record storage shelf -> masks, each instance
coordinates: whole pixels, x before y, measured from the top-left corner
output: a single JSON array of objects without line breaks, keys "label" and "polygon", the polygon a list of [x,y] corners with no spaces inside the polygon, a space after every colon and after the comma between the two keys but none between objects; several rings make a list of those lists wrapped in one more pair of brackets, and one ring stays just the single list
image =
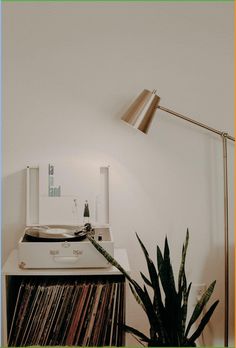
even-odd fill
[{"label": "record storage shelf", "polygon": [[[126,291],[125,280],[122,274],[113,266],[107,268],[69,269],[25,269],[23,270],[18,267],[18,259],[17,250],[13,250],[7,260],[3,267],[2,272],[2,311],[3,309],[2,317],[3,321],[2,346],[7,347],[8,345],[8,336],[10,329],[10,323],[13,316],[13,307],[11,303],[16,302],[17,292],[15,286],[19,288],[19,285],[22,279],[44,279],[45,277],[63,280],[70,279],[78,280],[82,279],[88,281],[101,278],[101,279],[112,283],[113,281],[124,282],[124,289],[122,297],[123,317],[125,322],[125,293]],[[127,272],[130,272],[129,264],[126,249],[114,249],[114,258],[120,263]],[[125,345],[125,335],[122,341],[122,345]],[[12,301],[12,295],[13,297],[13,302]]]}]

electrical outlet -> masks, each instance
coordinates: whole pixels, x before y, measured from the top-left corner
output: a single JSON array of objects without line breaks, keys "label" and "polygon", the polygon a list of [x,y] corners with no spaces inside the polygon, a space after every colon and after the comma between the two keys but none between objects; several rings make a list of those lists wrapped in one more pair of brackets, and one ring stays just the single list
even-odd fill
[{"label": "electrical outlet", "polygon": [[206,290],[206,284],[204,283],[200,284],[193,284],[192,287],[191,291],[193,302],[193,306],[197,305],[196,304],[200,299]]}]

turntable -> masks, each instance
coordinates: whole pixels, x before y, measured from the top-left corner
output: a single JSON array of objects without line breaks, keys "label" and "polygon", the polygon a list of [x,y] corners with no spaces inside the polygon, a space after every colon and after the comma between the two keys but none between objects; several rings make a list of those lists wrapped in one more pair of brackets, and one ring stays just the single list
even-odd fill
[{"label": "turntable", "polygon": [[[27,221],[23,236],[20,239],[18,246],[19,267],[24,269],[43,268],[103,268],[111,266],[106,259],[96,250],[87,237],[88,232],[96,240],[100,243],[102,247],[112,255],[114,254],[114,245],[109,223],[109,167],[98,167],[93,177],[98,176],[95,180],[96,184],[92,189],[95,192],[91,192],[91,174],[88,180],[89,189],[86,192],[86,174],[82,179],[79,175],[82,171],[74,172],[74,176],[78,179],[78,185],[74,184],[76,195],[63,195],[63,189],[58,196],[49,196],[42,189],[45,185],[45,171],[47,168],[43,167],[28,167],[26,171],[27,181]],[[90,222],[84,220],[89,218],[85,217],[82,212],[86,196],[89,198],[89,205],[91,211]],[[73,180],[69,175],[68,180]]]}]

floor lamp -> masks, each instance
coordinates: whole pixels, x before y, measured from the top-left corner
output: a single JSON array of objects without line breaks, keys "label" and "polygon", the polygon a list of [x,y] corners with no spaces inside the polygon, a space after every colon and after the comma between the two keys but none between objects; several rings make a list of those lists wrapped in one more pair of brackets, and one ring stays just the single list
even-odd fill
[{"label": "floor lamp", "polygon": [[224,179],[224,245],[225,249],[224,253],[225,279],[225,302],[224,335],[224,343],[225,347],[228,347],[229,312],[229,247],[228,224],[228,185],[227,162],[227,140],[235,141],[235,138],[231,136],[226,132],[222,132],[174,111],[159,105],[160,97],[156,95],[156,89],[152,92],[148,90],[144,90],[135,100],[123,116],[121,119],[144,133],[147,133],[156,110],[159,109],[184,120],[217,134],[221,137],[223,145],[223,157]]}]

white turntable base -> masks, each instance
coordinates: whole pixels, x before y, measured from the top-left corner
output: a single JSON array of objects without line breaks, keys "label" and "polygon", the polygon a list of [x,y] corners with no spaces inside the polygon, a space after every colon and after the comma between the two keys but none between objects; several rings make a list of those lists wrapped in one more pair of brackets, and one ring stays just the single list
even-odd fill
[{"label": "white turntable base", "polygon": [[[99,253],[88,239],[85,239],[81,241],[71,241],[45,242],[29,242],[31,241],[24,242],[22,237],[19,242],[18,247],[18,264],[21,269],[36,268],[98,268],[109,267],[110,265],[103,255]],[[98,243],[112,256],[114,256],[114,243],[110,240],[104,240]],[[109,227],[101,227],[94,230],[104,231],[105,236],[110,233]]]}]

